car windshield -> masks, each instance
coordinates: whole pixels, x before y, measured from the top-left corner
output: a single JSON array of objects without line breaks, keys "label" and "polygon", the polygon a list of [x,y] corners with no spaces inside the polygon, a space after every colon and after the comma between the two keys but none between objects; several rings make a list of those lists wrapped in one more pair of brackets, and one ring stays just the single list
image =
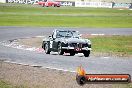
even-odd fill
[{"label": "car windshield", "polygon": [[63,37],[72,38],[70,37],[79,38],[79,33],[76,31],[57,31],[57,38]]}]

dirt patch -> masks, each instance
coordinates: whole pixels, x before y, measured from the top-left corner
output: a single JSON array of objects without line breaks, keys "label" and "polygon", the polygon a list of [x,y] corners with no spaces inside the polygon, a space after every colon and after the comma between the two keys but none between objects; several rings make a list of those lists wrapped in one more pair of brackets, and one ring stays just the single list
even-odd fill
[{"label": "dirt patch", "polygon": [[18,39],[19,44],[24,45],[35,47],[36,47],[40,48],[42,45],[42,43],[43,37],[32,37],[34,38],[30,38]]},{"label": "dirt patch", "polygon": [[[123,88],[126,86],[130,86],[128,84],[122,85],[124,84],[118,85],[120,84],[86,84],[83,86],[79,86],[76,82],[76,73],[65,72],[54,70],[47,69],[34,67],[21,65],[15,64],[4,62],[0,62],[0,80],[3,80],[12,84],[15,86],[22,86],[19,88]],[[126,87],[127,88],[129,87]]]}]

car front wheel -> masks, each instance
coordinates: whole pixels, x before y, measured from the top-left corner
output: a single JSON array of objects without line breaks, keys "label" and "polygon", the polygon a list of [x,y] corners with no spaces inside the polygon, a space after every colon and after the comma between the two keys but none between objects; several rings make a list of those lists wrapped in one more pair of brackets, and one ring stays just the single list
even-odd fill
[{"label": "car front wheel", "polygon": [[86,51],[83,53],[85,57],[89,57],[90,51]]},{"label": "car front wheel", "polygon": [[45,45],[45,52],[46,54],[50,54],[51,50],[50,52],[48,44],[47,42]]},{"label": "car front wheel", "polygon": [[62,49],[61,43],[59,43],[58,46],[58,53],[59,55],[63,55],[64,53]]}]

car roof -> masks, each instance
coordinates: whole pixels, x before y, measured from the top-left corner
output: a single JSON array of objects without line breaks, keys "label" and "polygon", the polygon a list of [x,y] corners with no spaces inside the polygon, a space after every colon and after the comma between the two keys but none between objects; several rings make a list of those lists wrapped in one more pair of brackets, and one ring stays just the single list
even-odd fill
[{"label": "car roof", "polygon": [[53,31],[69,31],[76,32],[78,31],[67,29],[56,29]]}]

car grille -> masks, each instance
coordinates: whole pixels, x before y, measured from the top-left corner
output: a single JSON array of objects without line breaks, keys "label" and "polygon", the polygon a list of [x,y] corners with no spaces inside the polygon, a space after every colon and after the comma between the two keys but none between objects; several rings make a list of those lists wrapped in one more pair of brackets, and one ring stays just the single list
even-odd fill
[{"label": "car grille", "polygon": [[75,47],[80,48],[89,47],[89,48],[91,47],[87,44],[77,43],[72,43],[68,45],[71,47]]}]

